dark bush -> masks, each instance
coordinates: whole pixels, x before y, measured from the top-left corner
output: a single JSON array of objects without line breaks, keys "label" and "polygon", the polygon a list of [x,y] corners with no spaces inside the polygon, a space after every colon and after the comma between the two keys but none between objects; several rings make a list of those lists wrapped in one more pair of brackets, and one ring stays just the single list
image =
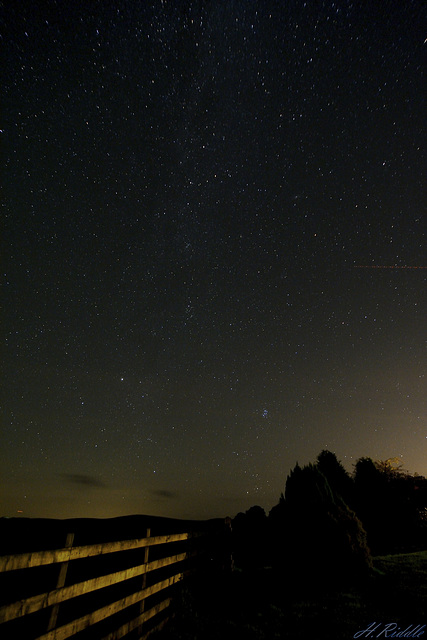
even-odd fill
[{"label": "dark bush", "polygon": [[354,490],[354,482],[334,453],[323,449],[317,458],[317,467],[327,480],[334,494],[341,497],[347,505],[354,509],[354,503],[355,499]]},{"label": "dark bush", "polygon": [[268,536],[268,532],[267,527],[268,523],[265,511],[259,506],[253,506],[244,513],[239,513],[232,522],[233,540],[233,551],[235,566],[238,568],[258,568],[264,566],[267,561],[266,546],[265,541]]},{"label": "dark bush", "polygon": [[369,544],[375,554],[384,554],[425,548],[426,532],[426,526],[423,522],[423,513],[427,505],[427,493],[423,493],[423,485],[425,492],[426,480],[421,476],[413,476],[399,468],[394,467],[389,460],[375,462],[369,458],[360,458],[355,466],[354,482],[355,490],[355,508],[367,532]]},{"label": "dark bush", "polygon": [[276,557],[282,571],[286,571],[294,581],[325,582],[345,577],[352,578],[366,573],[371,566],[371,557],[366,541],[366,535],[361,523],[355,514],[345,503],[340,496],[335,496],[326,478],[315,465],[308,465],[302,468],[297,465],[287,479],[285,497],[280,509],[276,509],[273,515],[281,530],[281,538],[275,542],[281,545],[276,547]]}]

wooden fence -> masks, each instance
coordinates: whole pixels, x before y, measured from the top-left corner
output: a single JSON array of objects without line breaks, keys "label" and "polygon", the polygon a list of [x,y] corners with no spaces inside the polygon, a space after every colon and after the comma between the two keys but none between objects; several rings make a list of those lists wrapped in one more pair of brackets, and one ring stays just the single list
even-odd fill
[{"label": "wooden fence", "polygon": [[[2,580],[2,601],[7,603],[0,607],[0,636],[3,640],[21,638],[28,640],[65,640],[69,638],[113,640],[120,638],[145,638],[166,623],[170,616],[172,603],[183,580],[201,570],[206,571],[214,556],[220,560],[224,531],[186,532],[152,536],[148,528],[145,537],[141,538],[78,546],[74,546],[74,534],[67,535],[65,548],[25,553],[0,557],[0,576]],[[13,601],[14,594],[25,595]]]}]

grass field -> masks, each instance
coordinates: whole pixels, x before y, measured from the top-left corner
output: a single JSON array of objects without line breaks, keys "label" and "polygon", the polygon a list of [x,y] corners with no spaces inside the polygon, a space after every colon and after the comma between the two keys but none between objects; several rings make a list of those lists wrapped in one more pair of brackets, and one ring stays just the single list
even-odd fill
[{"label": "grass field", "polygon": [[[404,631],[412,624],[412,630],[427,623],[427,551],[414,553],[379,557],[374,558],[374,570],[370,578],[357,585],[347,584],[334,589],[323,587],[321,579],[317,584],[296,588],[285,576],[276,577],[268,570],[256,573],[235,572],[226,585],[222,582],[206,591],[200,589],[198,593],[187,593],[178,608],[176,618],[169,630],[163,630],[158,639],[216,639],[227,640],[232,638],[263,639],[276,638],[285,639],[340,640],[351,639],[359,631],[365,630],[374,622],[379,625],[369,638],[392,637],[392,627],[386,632],[386,626],[396,622],[395,632]],[[419,638],[427,638],[427,627]],[[358,637],[368,637],[367,633]]]}]

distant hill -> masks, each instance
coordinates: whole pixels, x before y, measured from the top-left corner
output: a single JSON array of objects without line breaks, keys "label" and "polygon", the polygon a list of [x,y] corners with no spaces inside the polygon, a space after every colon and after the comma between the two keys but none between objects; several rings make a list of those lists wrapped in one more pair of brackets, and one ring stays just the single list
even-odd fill
[{"label": "distant hill", "polygon": [[68,533],[75,533],[74,544],[79,545],[99,543],[112,541],[145,537],[147,529],[151,528],[151,536],[190,531],[203,531],[219,527],[224,520],[216,519],[204,521],[194,520],[182,520],[156,516],[142,515],[133,515],[107,519],[92,519],[88,518],[72,519],[0,518],[0,555],[4,555],[65,547],[66,538]]}]

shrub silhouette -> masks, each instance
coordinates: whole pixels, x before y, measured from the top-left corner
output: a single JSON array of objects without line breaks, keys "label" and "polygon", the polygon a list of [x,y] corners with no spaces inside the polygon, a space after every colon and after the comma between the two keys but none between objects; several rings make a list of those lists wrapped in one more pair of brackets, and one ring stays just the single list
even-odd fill
[{"label": "shrub silhouette", "polygon": [[393,467],[393,460],[375,461],[369,458],[360,458],[356,464],[354,478],[356,510],[367,531],[369,544],[375,553],[389,553],[402,550],[411,550],[415,547],[422,548],[425,544],[426,527],[422,517],[424,511],[427,504],[427,494],[422,495],[422,488],[427,481],[421,476],[413,476],[399,468]]},{"label": "shrub silhouette", "polygon": [[317,458],[317,467],[327,480],[334,494],[341,497],[346,504],[354,510],[355,501],[354,482],[334,453],[323,449]]},{"label": "shrub silhouette", "polygon": [[281,549],[276,548],[278,561],[287,572],[291,574],[294,580],[308,579],[315,582],[325,582],[346,576],[353,578],[366,572],[371,566],[371,557],[366,541],[366,535],[361,523],[353,511],[348,507],[340,496],[334,494],[327,480],[316,465],[310,464],[302,468],[297,465],[291,472],[287,479],[284,499],[272,515],[281,531]]},{"label": "shrub silhouette", "polygon": [[259,506],[253,506],[244,513],[237,514],[232,523],[234,545],[233,552],[235,565],[239,568],[257,568],[261,567],[267,562],[267,558],[265,541],[267,537],[267,518],[264,509]]}]

